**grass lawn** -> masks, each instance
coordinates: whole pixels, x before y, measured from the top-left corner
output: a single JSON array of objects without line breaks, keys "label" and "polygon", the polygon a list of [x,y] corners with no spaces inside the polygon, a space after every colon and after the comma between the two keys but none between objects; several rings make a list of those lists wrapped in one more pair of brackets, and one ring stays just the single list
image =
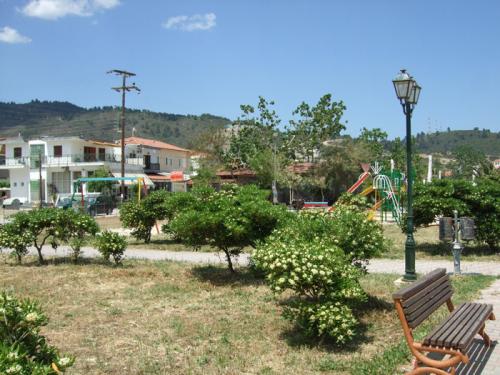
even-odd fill
[{"label": "grass lawn", "polygon": [[[282,319],[280,315],[282,300],[277,300],[263,282],[244,269],[232,276],[224,267],[192,265],[170,262],[127,261],[123,267],[117,268],[94,262],[74,266],[59,259],[56,264],[41,267],[35,266],[35,258],[29,258],[23,266],[10,265],[0,258],[0,285],[21,296],[28,296],[39,300],[51,321],[44,331],[51,343],[78,359],[70,374],[365,374],[391,374],[409,361],[408,353],[402,341],[402,332],[392,304],[391,293],[396,289],[392,282],[400,275],[367,275],[361,281],[370,297],[369,302],[357,312],[361,322],[359,338],[352,344],[343,348],[337,348],[328,343],[306,338],[289,322]],[[455,302],[474,299],[479,290],[488,286],[494,278],[483,276],[464,276],[453,280],[456,289]],[[435,318],[433,324],[444,314],[442,310]]]},{"label": "grass lawn", "polygon": [[[417,259],[445,259],[452,260],[451,243],[443,243],[439,241],[439,226],[430,226],[423,228],[419,228],[414,235],[416,243],[416,255]],[[390,245],[388,251],[380,255],[381,258],[387,258],[400,259],[404,258],[404,244],[406,239],[406,235],[402,233],[400,228],[396,225],[383,225],[385,237],[390,240]],[[468,244],[464,243],[466,247],[462,253],[461,259],[469,261],[500,261],[500,253],[492,252],[487,245],[480,244],[478,245],[471,242]]]}]

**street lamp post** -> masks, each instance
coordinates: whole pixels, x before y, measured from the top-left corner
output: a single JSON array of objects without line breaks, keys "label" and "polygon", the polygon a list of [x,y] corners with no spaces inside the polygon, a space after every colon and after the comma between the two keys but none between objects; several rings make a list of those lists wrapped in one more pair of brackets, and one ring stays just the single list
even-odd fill
[{"label": "street lamp post", "polygon": [[413,234],[413,208],[412,204],[413,196],[412,152],[411,137],[411,118],[413,110],[418,101],[421,89],[413,77],[411,77],[403,68],[393,81],[396,94],[403,108],[403,111],[406,116],[406,147],[407,151],[406,155],[407,161],[407,228],[406,232],[407,236],[405,244],[405,273],[403,279],[406,281],[412,281],[416,279],[415,264],[415,242]]}]

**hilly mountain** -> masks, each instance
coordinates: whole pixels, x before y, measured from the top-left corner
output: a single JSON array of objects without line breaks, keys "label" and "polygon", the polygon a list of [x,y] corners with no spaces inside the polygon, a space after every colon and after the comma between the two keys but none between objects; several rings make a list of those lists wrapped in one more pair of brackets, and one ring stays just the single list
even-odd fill
[{"label": "hilly mountain", "polygon": [[[415,149],[420,153],[432,154],[439,153],[445,155],[452,153],[458,147],[467,145],[483,153],[488,156],[497,158],[500,157],[500,132],[496,133],[486,129],[475,128],[472,130],[453,130],[449,129],[444,132],[425,133],[423,132],[415,134]],[[387,146],[390,146],[391,141],[389,141]]]},{"label": "hilly mountain", "polygon": [[[45,135],[60,136],[81,136],[85,138],[112,141],[120,138],[119,128],[120,122],[120,107],[105,107],[83,108],[68,102],[54,102],[34,100],[28,103],[21,104],[0,102],[0,136],[16,136],[20,133],[25,138],[31,138]],[[128,109],[126,113],[126,135],[130,136],[134,127],[136,136],[160,140],[183,147],[192,147],[198,136],[205,131],[222,127],[231,122],[227,118],[207,114],[203,114],[199,116],[162,113],[145,110],[136,110]]]}]

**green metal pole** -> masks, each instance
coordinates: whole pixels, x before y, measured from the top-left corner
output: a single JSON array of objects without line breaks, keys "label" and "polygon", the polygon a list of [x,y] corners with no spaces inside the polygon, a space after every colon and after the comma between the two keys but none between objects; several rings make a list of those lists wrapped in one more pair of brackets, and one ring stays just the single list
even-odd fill
[{"label": "green metal pole", "polygon": [[416,280],[415,265],[415,242],[413,234],[413,209],[412,205],[413,195],[413,181],[412,166],[411,121],[412,109],[410,103],[405,103],[406,125],[406,137],[407,159],[407,236],[405,244],[405,271],[404,280],[409,281]]}]

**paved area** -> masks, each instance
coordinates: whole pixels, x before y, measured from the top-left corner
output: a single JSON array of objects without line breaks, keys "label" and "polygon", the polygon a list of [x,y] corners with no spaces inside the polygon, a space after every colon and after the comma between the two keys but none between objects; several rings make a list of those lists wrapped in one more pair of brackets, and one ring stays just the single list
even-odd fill
[{"label": "paved area", "polygon": [[[168,260],[195,263],[220,264],[224,264],[226,261],[223,254],[208,252],[174,251],[137,249],[127,249],[125,255],[129,259]],[[496,276],[500,276],[500,262],[461,262],[461,269],[463,274],[480,274]],[[369,272],[376,273],[395,273],[402,274],[404,270],[404,260],[376,259],[372,259],[368,268]],[[453,262],[446,260],[417,260],[416,265],[416,271],[419,273],[427,273],[437,268],[445,268],[449,272],[453,272]],[[51,247],[47,246],[43,249],[43,254],[47,256],[65,256],[69,254],[70,250],[67,246],[61,246],[55,252]],[[95,257],[100,255],[95,249],[90,247],[84,247],[82,257]],[[242,266],[247,265],[249,261],[249,254],[241,254],[234,264]],[[36,256],[36,251],[33,247],[29,252]]]}]

